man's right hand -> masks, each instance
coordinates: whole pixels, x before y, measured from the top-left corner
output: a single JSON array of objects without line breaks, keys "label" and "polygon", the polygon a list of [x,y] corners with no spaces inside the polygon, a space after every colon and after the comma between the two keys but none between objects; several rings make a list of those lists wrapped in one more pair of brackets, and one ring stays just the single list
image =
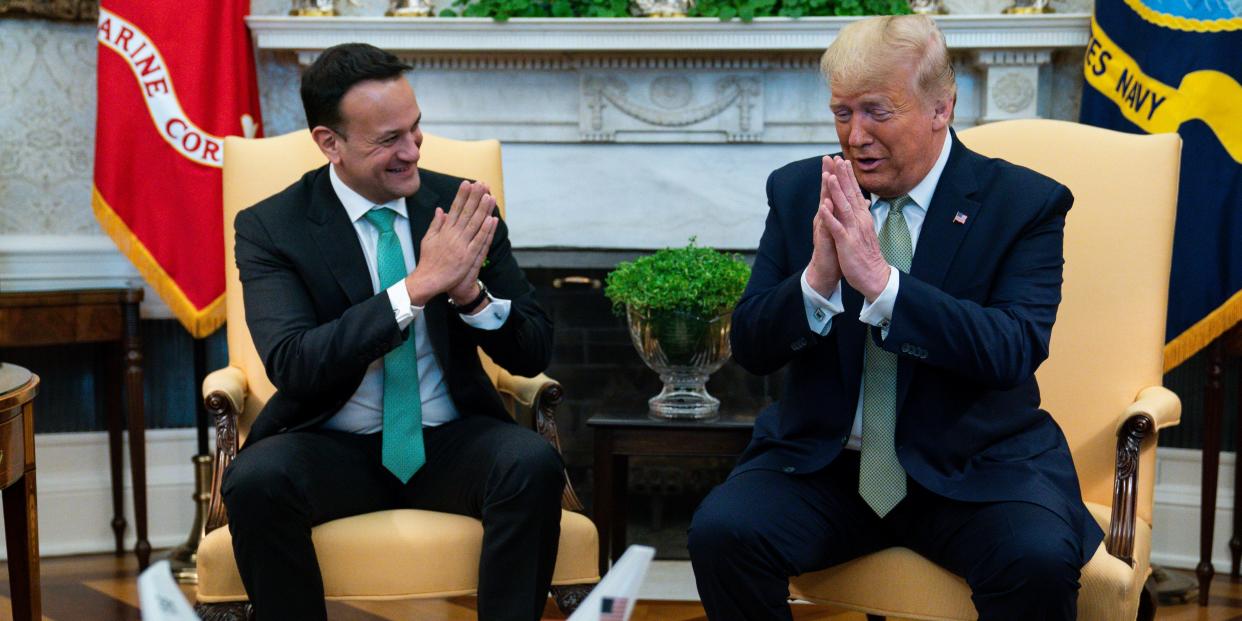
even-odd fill
[{"label": "man's right hand", "polygon": [[463,181],[447,214],[438,207],[426,234],[420,242],[420,254],[415,270],[406,277],[405,282],[413,306],[424,306],[431,298],[452,288],[462,282],[491,238],[499,219],[492,215],[496,203],[483,183]]},{"label": "man's right hand", "polygon": [[815,291],[825,298],[830,297],[842,276],[833,238],[828,228],[825,212],[831,213],[832,205],[828,187],[828,180],[833,171],[833,160],[828,156],[823,157],[821,169],[821,186],[818,206],[813,222],[813,251],[811,260],[806,271],[807,282]]}]

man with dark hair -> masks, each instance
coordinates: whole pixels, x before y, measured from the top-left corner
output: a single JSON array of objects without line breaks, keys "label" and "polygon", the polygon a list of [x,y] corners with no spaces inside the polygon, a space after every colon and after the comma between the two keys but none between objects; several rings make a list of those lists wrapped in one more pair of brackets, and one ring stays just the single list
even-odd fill
[{"label": "man with dark hair", "polygon": [[323,586],[311,537],[311,527],[338,518],[392,508],[420,508],[481,518],[484,531],[479,573],[478,612],[480,619],[538,620],[544,608],[558,549],[563,466],[556,451],[533,431],[515,425],[482,368],[477,347],[516,375],[535,375],[547,368],[551,349],[551,324],[512,255],[506,231],[486,186],[418,168],[421,113],[401,61],[370,45],[348,44],[326,50],[304,74],[301,91],[311,134],[329,162],[279,193],[237,214],[236,257],[244,290],[247,322],[276,392],[254,422],[242,450],[226,472],[223,487],[240,575],[260,621],[326,619]]},{"label": "man with dark hair", "polygon": [[[749,284],[733,314],[732,347],[737,362],[755,374],[789,370],[782,400],[758,415],[752,439],[729,478],[705,499],[692,520],[688,544],[700,594],[710,620],[790,620],[788,577],[837,565],[891,546],[906,546],[966,580],[981,621],[1074,619],[1081,566],[1096,552],[1103,533],[1084,505],[1066,438],[1041,404],[1034,372],[1048,355],[1050,334],[1060,299],[1063,229],[1073,198],[1066,187],[1034,171],[976,154],[960,144],[950,127],[956,96],[953,67],[942,33],[927,15],[870,17],[844,26],[822,58],[842,155],[796,161],[773,172],[766,185],[770,208]],[[892,584],[869,585],[878,591],[902,589],[899,575]]]}]

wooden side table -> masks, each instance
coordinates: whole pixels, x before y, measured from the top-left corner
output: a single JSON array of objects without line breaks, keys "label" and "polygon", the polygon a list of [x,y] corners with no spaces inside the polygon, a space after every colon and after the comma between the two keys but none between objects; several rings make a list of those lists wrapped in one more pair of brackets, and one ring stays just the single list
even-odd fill
[{"label": "wooden side table", "polygon": [[634,456],[698,457],[737,457],[750,441],[755,418],[753,414],[724,413],[718,418],[704,421],[660,419],[649,417],[645,410],[634,409],[595,414],[588,419],[587,425],[594,428],[595,449],[593,519],[599,531],[600,553],[600,575],[604,575],[612,562],[619,558],[626,546],[628,475],[629,457]]},{"label": "wooden side table", "polygon": [[41,609],[33,408],[32,402],[38,392],[39,378],[24,368],[0,362],[0,484],[8,558],[10,594],[13,619],[20,621],[37,621],[42,618]]},{"label": "wooden side table", "polygon": [[[118,556],[124,553],[124,532],[127,525],[123,509],[122,459],[122,428],[128,425],[135,522],[137,541],[135,550],[141,570],[149,565],[151,547],[148,539],[145,464],[145,424],[143,394],[141,341],[139,335],[139,304],[143,298],[142,288],[0,293],[0,347],[24,347],[89,343],[98,345],[94,363],[96,402],[105,409],[109,438],[110,465],[114,517],[112,523]],[[126,415],[122,416],[122,402]]]}]

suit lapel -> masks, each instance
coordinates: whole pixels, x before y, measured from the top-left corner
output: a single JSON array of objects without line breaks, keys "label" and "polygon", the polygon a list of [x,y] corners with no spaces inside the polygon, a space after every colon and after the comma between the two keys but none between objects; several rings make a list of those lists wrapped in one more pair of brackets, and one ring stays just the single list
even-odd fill
[{"label": "suit lapel", "polygon": [[325,165],[316,176],[307,215],[312,224],[312,236],[337,283],[345,293],[350,305],[357,304],[373,296],[370,275],[362,249],[353,225],[340,201],[331,186],[328,169]]},{"label": "suit lapel", "polygon": [[[977,217],[981,204],[973,198],[978,186],[971,160],[979,157],[964,147],[953,132],[950,155],[927,210],[915,253],[912,260],[910,276],[942,289],[953,259]],[[897,385],[897,406],[899,411],[908,392],[915,363],[904,357],[899,357]]]},{"label": "suit lapel", "polygon": [[[439,204],[439,195],[431,188],[425,184],[426,178],[416,193],[406,198],[411,232],[411,238],[417,263],[421,251],[420,244],[428,229],[433,218],[435,209]],[[447,212],[448,206],[442,206]]]},{"label": "suit lapel", "polygon": [[[978,186],[969,160],[975,155],[966,149],[954,136],[950,155],[927,210],[911,266],[911,275],[936,287],[942,286],[949,267],[959,247],[975,220],[980,204],[972,198]],[[958,214],[964,215],[964,222],[958,222]]]}]

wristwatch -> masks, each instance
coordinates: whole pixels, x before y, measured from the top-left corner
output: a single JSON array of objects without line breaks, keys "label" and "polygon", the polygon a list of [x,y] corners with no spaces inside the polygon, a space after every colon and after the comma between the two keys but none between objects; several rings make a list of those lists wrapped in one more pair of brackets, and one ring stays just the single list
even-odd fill
[{"label": "wristwatch", "polygon": [[478,308],[488,297],[488,291],[482,280],[477,280],[479,291],[478,295],[468,302],[461,304],[456,303],[450,296],[449,303],[457,313],[464,315],[469,315],[474,313]]}]

